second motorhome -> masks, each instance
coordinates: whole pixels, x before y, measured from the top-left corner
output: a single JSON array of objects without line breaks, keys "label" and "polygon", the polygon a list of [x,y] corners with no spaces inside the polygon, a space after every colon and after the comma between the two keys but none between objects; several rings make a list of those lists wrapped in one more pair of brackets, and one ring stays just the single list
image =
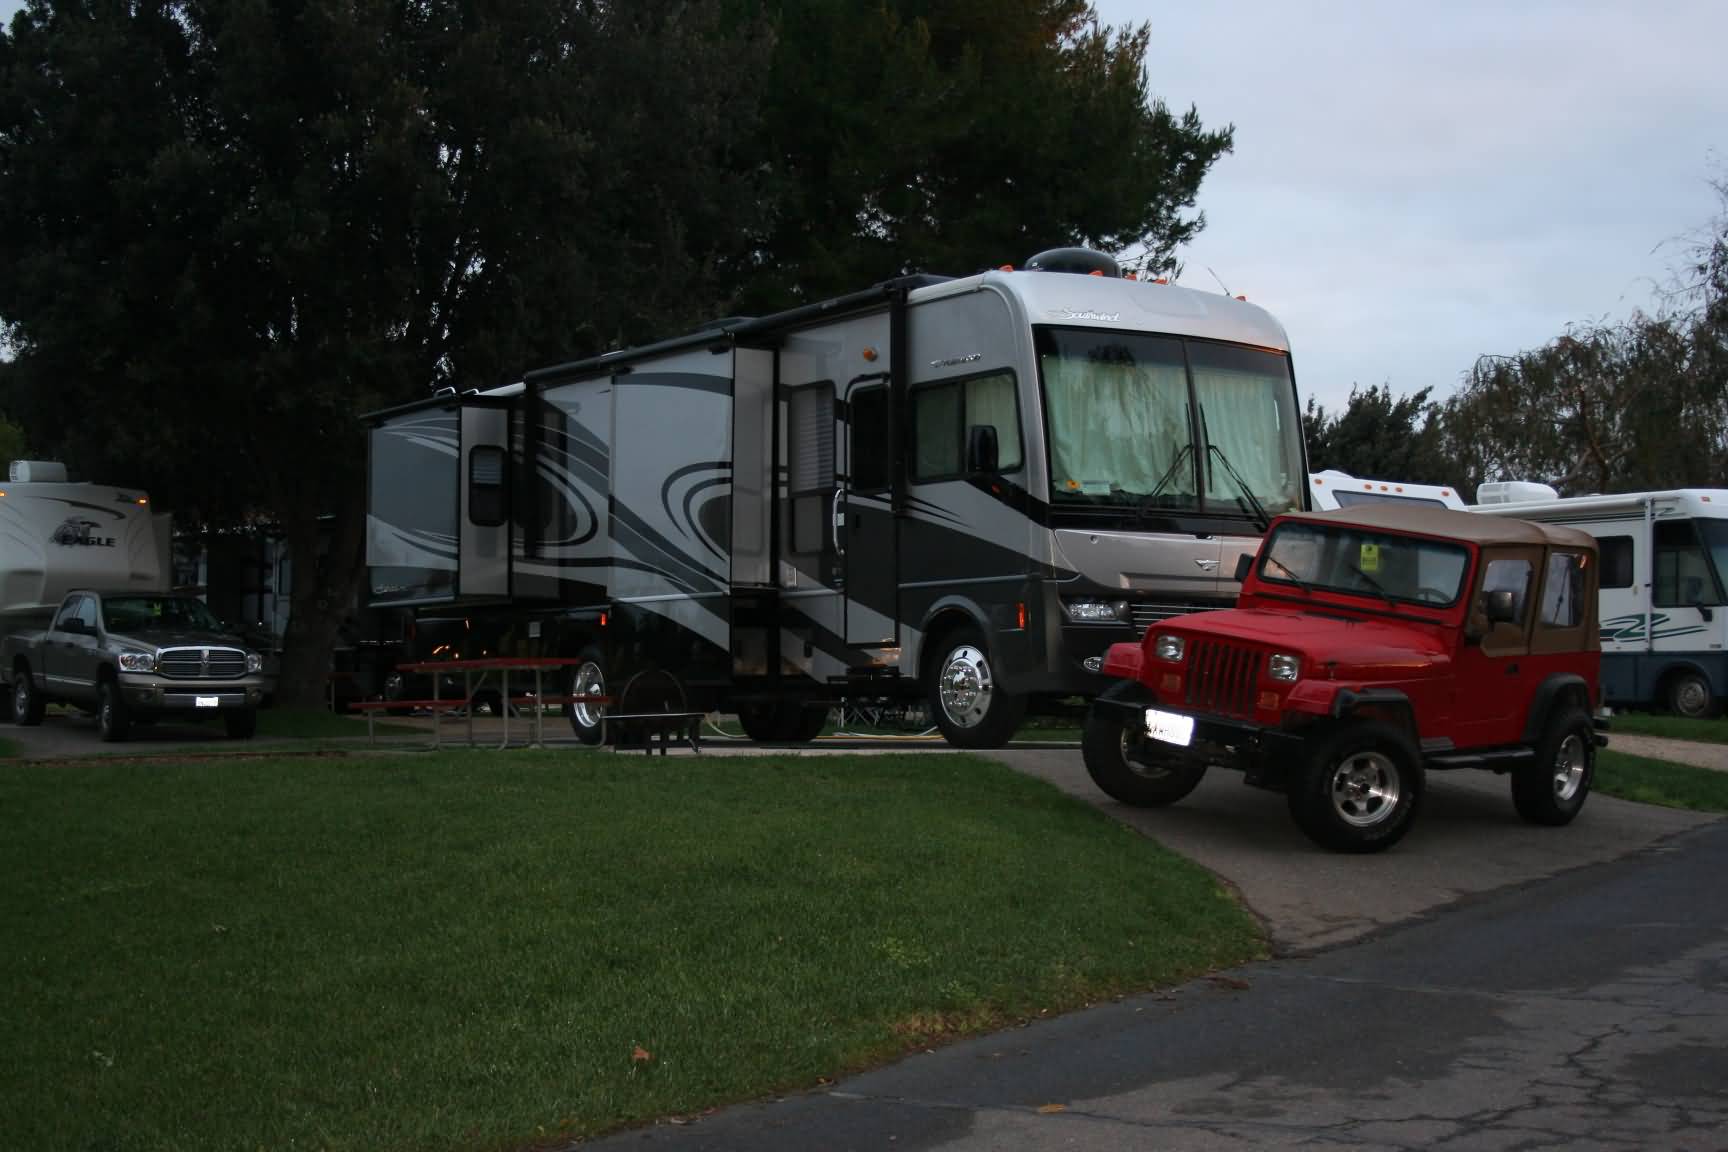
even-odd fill
[{"label": "second motorhome", "polygon": [[[528,373],[521,383],[484,393],[448,394],[376,415],[370,443],[368,559],[371,603],[461,619],[488,651],[572,658],[566,695],[608,696],[627,709],[631,681],[644,672],[675,680],[688,708],[736,710],[752,737],[808,740],[837,698],[922,696],[946,737],[966,747],[1001,744],[1028,710],[1098,691],[1103,652],[1169,615],[1233,603],[1237,557],[1256,548],[1265,516],[1308,505],[1304,449],[1286,335],[1270,314],[1243,300],[1123,277],[1107,256],[1059,249],[1019,269],[954,279],[911,277],[769,317],[725,321],[672,340]],[[600,709],[578,702],[571,720],[582,739],[601,739]]]}]

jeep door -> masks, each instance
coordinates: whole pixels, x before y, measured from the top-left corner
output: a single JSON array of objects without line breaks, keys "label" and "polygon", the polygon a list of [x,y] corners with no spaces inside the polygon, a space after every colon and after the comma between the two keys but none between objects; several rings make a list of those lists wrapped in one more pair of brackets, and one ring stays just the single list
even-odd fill
[{"label": "jeep door", "polygon": [[[1455,664],[1454,703],[1455,743],[1460,747],[1480,747],[1515,743],[1521,738],[1525,706],[1537,680],[1530,665],[1530,635],[1544,550],[1538,547],[1484,547],[1469,600],[1467,622]],[[1513,620],[1489,621],[1487,610],[1489,593],[1511,592]]]}]

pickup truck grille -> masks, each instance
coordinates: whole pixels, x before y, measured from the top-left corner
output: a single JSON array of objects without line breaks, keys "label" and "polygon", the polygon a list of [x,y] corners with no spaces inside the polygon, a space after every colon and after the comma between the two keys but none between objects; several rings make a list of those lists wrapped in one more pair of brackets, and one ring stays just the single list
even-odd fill
[{"label": "pickup truck grille", "polygon": [[1213,714],[1251,717],[1262,654],[1253,649],[1215,641],[1191,640],[1189,646],[1186,702],[1191,708]]},{"label": "pickup truck grille", "polygon": [[159,655],[157,665],[159,674],[167,678],[212,680],[227,679],[240,679],[246,675],[246,654],[242,650],[230,648],[188,648],[163,649]]}]

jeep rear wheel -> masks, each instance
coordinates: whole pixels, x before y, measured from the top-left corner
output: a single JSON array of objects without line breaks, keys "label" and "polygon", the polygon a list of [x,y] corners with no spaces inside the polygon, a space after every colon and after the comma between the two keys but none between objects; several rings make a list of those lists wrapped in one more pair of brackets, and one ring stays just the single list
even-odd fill
[{"label": "jeep rear wheel", "polygon": [[1101,707],[1095,703],[1089,708],[1083,732],[1082,745],[1083,759],[1089,775],[1099,788],[1118,802],[1138,807],[1158,807],[1176,803],[1192,792],[1205,775],[1207,765],[1155,747],[1133,720],[1134,712],[1108,705]]},{"label": "jeep rear wheel", "polygon": [[1528,822],[1548,826],[1561,826],[1569,823],[1583,807],[1593,782],[1595,754],[1594,730],[1588,716],[1578,708],[1570,708],[1553,721],[1539,744],[1533,761],[1515,770],[1512,775],[1512,795],[1517,812]]},{"label": "jeep rear wheel", "polygon": [[1416,749],[1403,731],[1376,721],[1360,721],[1343,726],[1321,741],[1293,780],[1287,796],[1291,815],[1303,832],[1321,846],[1338,851],[1361,853],[1381,851],[1400,841],[1414,821],[1424,789],[1424,775]]}]

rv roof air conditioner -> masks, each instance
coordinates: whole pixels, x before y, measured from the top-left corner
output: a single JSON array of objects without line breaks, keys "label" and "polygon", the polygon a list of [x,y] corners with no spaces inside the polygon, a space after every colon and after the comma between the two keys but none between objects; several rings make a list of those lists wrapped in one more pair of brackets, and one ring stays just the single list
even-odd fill
[{"label": "rv roof air conditioner", "polygon": [[1547,484],[1521,481],[1487,482],[1478,486],[1476,494],[1478,504],[1483,505],[1507,504],[1558,499],[1558,491]]},{"label": "rv roof air conditioner", "polygon": [[1115,260],[1107,254],[1090,249],[1075,247],[1066,247],[1043,251],[1030,258],[1025,265],[1026,271],[1067,273],[1085,275],[1098,275],[1110,278],[1123,278],[1122,270]]},{"label": "rv roof air conditioner", "polygon": [[17,460],[10,463],[9,480],[14,483],[41,482],[52,482],[63,483],[68,482],[68,471],[62,462]]}]

